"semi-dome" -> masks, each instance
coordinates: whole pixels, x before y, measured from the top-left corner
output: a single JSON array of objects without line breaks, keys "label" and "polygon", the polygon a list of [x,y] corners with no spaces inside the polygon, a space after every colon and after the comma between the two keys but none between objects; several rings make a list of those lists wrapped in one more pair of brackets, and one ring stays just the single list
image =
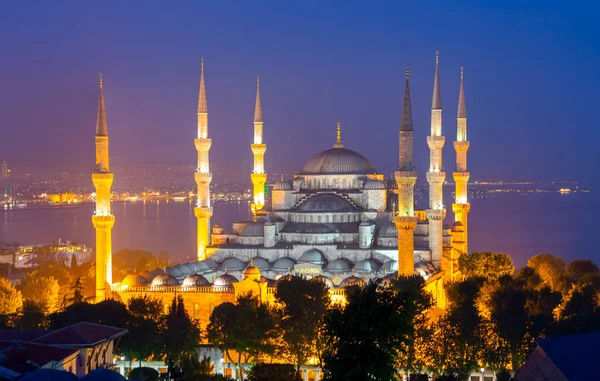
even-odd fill
[{"label": "semi-dome", "polygon": [[322,282],[326,284],[327,287],[332,288],[334,287],[333,281],[329,278],[325,276],[321,275],[318,275],[312,278],[313,279],[314,279]]},{"label": "semi-dome", "polygon": [[177,278],[179,278],[184,276],[187,274],[184,274],[180,265],[175,265],[177,266],[174,266],[166,268],[166,273],[167,273]]},{"label": "semi-dome", "polygon": [[341,287],[349,287],[356,286],[361,287],[365,285],[365,283],[361,278],[354,276],[350,276],[342,281],[340,284]]},{"label": "semi-dome", "polygon": [[154,286],[173,286],[178,285],[178,282],[176,278],[172,275],[167,273],[163,273],[163,274],[158,275],[152,280],[151,285]]},{"label": "semi-dome", "polygon": [[364,186],[364,190],[385,190],[386,186],[384,182],[382,181],[370,179],[366,182]]},{"label": "semi-dome", "polygon": [[301,263],[310,263],[315,264],[322,265],[326,263],[326,258],[322,252],[316,249],[310,249],[306,251],[299,257],[298,262]]},{"label": "semi-dome", "polygon": [[237,282],[238,282],[237,278],[229,274],[225,274],[218,276],[214,281],[213,286],[218,287],[228,287],[232,286],[232,283]]},{"label": "semi-dome", "polygon": [[298,207],[297,211],[301,212],[316,213],[328,213],[351,212],[355,211],[354,207],[349,202],[338,196],[330,193],[324,193],[326,194],[321,194],[311,197]]},{"label": "semi-dome", "polygon": [[278,181],[273,187],[273,190],[293,190],[293,188],[291,184],[287,181],[281,180],[282,181]]},{"label": "semi-dome", "polygon": [[398,231],[396,226],[393,222],[389,222],[385,224],[379,229],[378,236],[384,238],[397,238],[398,236]]},{"label": "semi-dome", "polygon": [[351,270],[352,266],[352,264],[347,260],[343,258],[339,258],[332,261],[326,266],[326,270],[330,272],[346,272]]},{"label": "semi-dome", "polygon": [[278,272],[286,272],[290,269],[293,269],[296,263],[290,258],[286,257],[282,257],[282,258],[277,259],[273,264],[271,268],[273,271]]},{"label": "semi-dome", "polygon": [[221,264],[219,268],[219,270],[224,271],[239,271],[243,270],[246,266],[246,264],[239,259],[235,257],[227,257]]},{"label": "semi-dome", "polygon": [[[187,264],[180,264],[176,266],[175,267],[181,275],[179,275],[184,277],[187,276],[194,274],[195,270],[192,266],[190,266]],[[177,275],[173,274],[173,275],[177,277]]]},{"label": "semi-dome", "polygon": [[263,223],[254,221],[253,222],[249,222],[244,226],[239,235],[243,237],[263,237],[264,234]]},{"label": "semi-dome", "polygon": [[308,175],[333,174],[372,174],[377,173],[376,168],[371,164],[367,158],[356,152],[345,148],[332,148],[316,155],[306,162],[302,169],[301,174]]},{"label": "semi-dome", "polygon": [[386,262],[382,265],[381,270],[387,272],[397,272],[398,270],[398,262],[394,260],[391,260]]},{"label": "semi-dome", "polygon": [[139,274],[129,274],[122,280],[120,284],[122,285],[131,286],[135,286],[144,285],[148,283],[148,279],[143,276]]},{"label": "semi-dome", "polygon": [[354,270],[358,272],[374,272],[379,270],[381,266],[381,264],[377,261],[373,259],[364,259],[364,260],[357,262],[354,267]]},{"label": "semi-dome", "polygon": [[193,274],[189,276],[188,276],[183,280],[182,285],[182,286],[187,287],[200,287],[207,286],[210,284],[208,280],[204,277],[201,275],[197,274]]}]

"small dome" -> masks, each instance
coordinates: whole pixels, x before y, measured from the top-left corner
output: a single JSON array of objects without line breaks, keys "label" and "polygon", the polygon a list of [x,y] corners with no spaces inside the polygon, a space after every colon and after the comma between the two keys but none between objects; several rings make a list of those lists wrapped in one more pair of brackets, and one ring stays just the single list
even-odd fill
[{"label": "small dome", "polygon": [[360,278],[355,276],[351,276],[343,280],[340,284],[341,287],[349,287],[356,286],[361,287],[365,285],[365,282]]},{"label": "small dome", "polygon": [[188,276],[194,274],[195,271],[193,267],[192,267],[187,264],[181,264],[176,266],[175,266],[182,277]]},{"label": "small dome", "polygon": [[352,266],[352,264],[347,259],[341,258],[339,258],[332,261],[326,266],[326,270],[330,272],[346,272],[351,270]]},{"label": "small dome", "polygon": [[316,213],[327,213],[352,212],[356,210],[348,201],[336,195],[328,193],[324,193],[311,197],[303,203],[297,208],[297,211],[301,212]]},{"label": "small dome", "polygon": [[219,267],[219,270],[224,271],[239,271],[243,270],[246,266],[246,264],[239,259],[235,257],[228,257],[223,261]]},{"label": "small dome", "polygon": [[354,267],[354,270],[358,272],[373,272],[377,271],[381,268],[381,264],[377,261],[373,259],[364,259],[364,260],[357,262]]},{"label": "small dome", "polygon": [[170,274],[166,273],[158,275],[152,280],[151,285],[154,286],[174,286],[178,285],[178,282],[176,278]]},{"label": "small dome", "polygon": [[263,237],[264,233],[263,224],[259,222],[253,222],[248,222],[242,229],[239,235],[243,237]]},{"label": "small dome", "polygon": [[247,266],[242,273],[242,274],[244,278],[251,278],[260,279],[261,274],[260,270],[256,267],[252,265]]},{"label": "small dome", "polygon": [[213,260],[209,258],[201,261],[197,261],[189,263],[189,266],[192,268],[195,273],[204,273],[211,272],[215,270],[219,267],[219,264]]},{"label": "small dome", "polygon": [[368,159],[356,152],[345,148],[332,148],[316,155],[304,164],[301,173],[314,175],[323,174],[373,174],[377,172],[374,166],[370,163]]},{"label": "small dome", "polygon": [[90,372],[85,376],[81,378],[81,381],[125,381],[128,380],[116,371],[103,368],[99,368]]},{"label": "small dome", "polygon": [[389,222],[385,224],[379,229],[378,236],[378,237],[385,238],[397,238],[398,236],[398,231],[396,226],[393,222]]},{"label": "small dome", "polygon": [[366,182],[364,186],[364,190],[385,190],[386,186],[384,182],[382,181],[370,179]]},{"label": "small dome", "polygon": [[189,276],[188,276],[183,280],[182,285],[182,286],[187,287],[201,287],[210,285],[210,284],[206,278],[201,275],[197,274],[193,274]]},{"label": "small dome", "polygon": [[290,258],[286,257],[282,257],[282,258],[277,259],[273,264],[271,268],[273,271],[278,272],[286,272],[290,269],[293,269],[296,263]]},{"label": "small dome", "polygon": [[134,286],[144,285],[148,283],[148,279],[139,274],[129,274],[121,281],[121,285]]},{"label": "small dome", "polygon": [[72,373],[63,370],[47,369],[38,369],[36,370],[25,374],[20,380],[29,381],[46,381],[50,380],[63,381],[76,381],[80,379]]},{"label": "small dome", "polygon": [[380,270],[387,272],[391,272],[398,271],[398,265],[397,261],[393,260],[391,260],[386,262],[382,265]]},{"label": "small dome", "polygon": [[397,271],[388,274],[381,278],[382,279],[382,283],[389,285],[392,281],[398,278],[398,273]]},{"label": "small dome", "polygon": [[260,257],[256,257],[251,259],[254,266],[255,267],[261,271],[265,271],[269,270],[270,266],[269,262],[265,259]]},{"label": "small dome", "polygon": [[291,184],[287,181],[279,181],[273,186],[273,190],[293,190],[293,188]]},{"label": "small dome", "polygon": [[321,265],[325,264],[327,262],[326,258],[322,252],[316,249],[309,249],[302,254],[298,260],[299,263],[309,263]]},{"label": "small dome", "polygon": [[229,274],[224,274],[222,275],[217,277],[214,281],[213,286],[218,287],[231,287],[233,282],[238,282],[237,278]]},{"label": "small dome", "polygon": [[318,280],[326,284],[327,287],[332,288],[334,287],[333,281],[329,278],[325,276],[321,275],[318,275],[312,278],[313,279]]}]

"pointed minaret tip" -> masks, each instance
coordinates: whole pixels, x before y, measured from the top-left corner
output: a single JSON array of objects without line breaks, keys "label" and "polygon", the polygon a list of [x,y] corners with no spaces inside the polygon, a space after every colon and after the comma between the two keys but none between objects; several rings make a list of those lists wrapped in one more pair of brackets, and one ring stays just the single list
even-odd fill
[{"label": "pointed minaret tip", "polygon": [[459,99],[457,117],[460,118],[465,118],[467,117],[466,110],[466,105],[464,91],[464,68],[462,67],[461,66],[460,81]]},{"label": "pointed minaret tip", "polygon": [[204,75],[204,60],[202,57],[201,62],[201,72],[200,85],[198,103],[198,113],[206,113],[208,112],[207,107],[207,102],[205,86]]},{"label": "pointed minaret tip", "polygon": [[413,131],[413,125],[412,114],[410,93],[409,84],[409,75],[410,65],[407,65],[406,70],[406,80],[404,96],[404,101],[402,113],[401,118],[401,122],[400,131]]},{"label": "pointed minaret tip", "polygon": [[108,136],[105,105],[104,101],[103,90],[103,81],[102,72],[99,75],[99,96],[97,116],[96,129],[96,136]]},{"label": "pointed minaret tip", "polygon": [[257,86],[256,99],[254,117],[254,122],[263,122],[262,111],[260,96],[260,76],[257,76]]},{"label": "pointed minaret tip", "polygon": [[334,142],[333,148],[344,148],[344,146],[341,142],[341,124],[338,120],[337,125],[337,140],[335,144]]},{"label": "pointed minaret tip", "polygon": [[434,85],[432,101],[432,109],[442,109],[441,102],[440,82],[439,77],[439,52],[436,51],[436,67],[434,81]]}]

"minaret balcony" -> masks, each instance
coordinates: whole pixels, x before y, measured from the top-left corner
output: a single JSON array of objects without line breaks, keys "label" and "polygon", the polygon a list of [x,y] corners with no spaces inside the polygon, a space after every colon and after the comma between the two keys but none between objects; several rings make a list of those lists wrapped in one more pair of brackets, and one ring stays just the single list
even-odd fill
[{"label": "minaret balcony", "polygon": [[212,140],[209,138],[198,138],[193,141],[198,152],[205,152],[209,150],[210,150],[212,144]]},{"label": "minaret balcony", "polygon": [[446,209],[442,208],[440,209],[427,209],[426,212],[427,219],[437,221],[442,220],[445,218],[446,214]]},{"label": "minaret balcony", "polygon": [[469,213],[470,211],[470,204],[468,203],[454,203],[456,204],[452,204],[452,209],[455,214],[462,214]]},{"label": "minaret balcony", "polygon": [[402,170],[398,171],[395,171],[394,174],[395,179],[398,186],[399,187],[401,187],[414,186],[417,178],[417,172],[415,171],[409,171]]},{"label": "minaret balcony", "polygon": [[456,152],[467,152],[470,146],[470,142],[468,141],[454,141],[453,144]]},{"label": "minaret balcony", "polygon": [[467,183],[470,177],[470,173],[465,171],[466,172],[459,171],[457,172],[453,172],[453,176],[455,183]]},{"label": "minaret balcony", "polygon": [[114,176],[114,174],[109,172],[104,172],[102,173],[93,173],[92,176],[92,181],[96,189],[106,188],[110,188],[113,182]]},{"label": "minaret balcony", "polygon": [[439,184],[444,183],[446,177],[446,173],[444,172],[427,172],[426,175],[427,181],[431,184]]},{"label": "minaret balcony", "polygon": [[266,144],[252,144],[251,147],[252,153],[255,155],[263,155],[266,151]]},{"label": "minaret balcony", "polygon": [[92,218],[93,225],[95,229],[102,228],[111,228],[114,226],[115,220],[115,216],[111,215],[93,215]]},{"label": "minaret balcony", "polygon": [[212,180],[212,175],[211,173],[195,172],[194,174],[195,182],[198,184],[203,184],[210,183]]},{"label": "minaret balcony", "polygon": [[437,150],[442,149],[445,143],[445,136],[427,136],[427,143],[430,150]]},{"label": "minaret balcony", "polygon": [[213,208],[211,207],[195,207],[194,209],[194,213],[197,218],[210,218],[213,214]]},{"label": "minaret balcony", "polygon": [[418,221],[417,217],[395,216],[393,220],[395,225],[398,230],[415,230]]}]

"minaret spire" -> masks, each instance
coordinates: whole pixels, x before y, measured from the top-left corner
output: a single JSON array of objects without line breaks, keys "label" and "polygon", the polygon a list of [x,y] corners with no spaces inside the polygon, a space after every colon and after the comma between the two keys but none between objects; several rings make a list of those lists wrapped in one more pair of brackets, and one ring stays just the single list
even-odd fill
[{"label": "minaret spire", "polygon": [[254,137],[253,144],[251,144],[251,150],[253,154],[254,161],[253,172],[251,175],[251,179],[253,184],[253,202],[251,205],[251,209],[255,217],[257,213],[264,213],[263,209],[265,202],[265,185],[267,177],[264,166],[264,154],[266,151],[266,144],[263,143],[263,123],[262,108],[260,98],[260,77],[257,77],[257,85],[255,106],[254,119]]},{"label": "minaret spire", "polygon": [[427,178],[429,185],[429,209],[427,209],[426,214],[429,221],[429,247],[431,254],[431,261],[436,268],[440,269],[442,257],[443,243],[443,219],[445,218],[446,212],[443,202],[443,184],[445,180],[445,172],[443,172],[442,157],[442,150],[445,143],[445,138],[442,134],[442,112],[439,71],[439,55],[436,51],[436,63],[432,101],[431,118],[431,132],[427,139],[428,146],[430,150],[430,166],[427,174]]},{"label": "minaret spire", "polygon": [[103,85],[102,74],[100,74],[100,79],[99,84],[100,90],[96,126],[95,146],[96,156],[95,170],[92,176],[92,181],[95,188],[95,212],[92,217],[92,221],[96,234],[96,301],[102,301],[110,296],[110,287],[112,283],[112,227],[114,226],[115,218],[111,212],[111,187],[113,182],[114,176],[110,171],[108,145],[109,141],[103,92]]},{"label": "minaret spire", "polygon": [[[455,229],[458,235],[456,238],[457,244],[463,243],[462,248],[458,250],[461,254],[468,253],[468,214],[470,210],[470,205],[468,201],[467,187],[470,176],[470,173],[467,168],[467,152],[471,144],[467,139],[467,122],[466,105],[464,91],[464,71],[461,66],[459,97],[457,115],[457,137],[454,146],[456,153],[456,170],[453,174],[455,185],[455,203],[451,206],[455,215],[455,225],[459,222],[462,226]],[[463,238],[459,236],[461,231],[464,231]]]},{"label": "minaret spire", "polygon": [[344,148],[344,146],[341,141],[341,124],[338,120],[337,125],[337,131],[336,135],[337,139],[333,146],[333,148]]},{"label": "minaret spire", "polygon": [[398,214],[392,217],[398,231],[398,275],[414,276],[414,232],[417,222],[414,212],[414,187],[417,177],[417,173],[413,167],[413,127],[409,83],[409,67],[407,64],[406,71],[406,78],[403,107],[402,111],[399,135],[399,165],[398,170],[394,173],[398,189]]},{"label": "minaret spire", "polygon": [[97,116],[96,127],[96,136],[108,136],[108,131],[107,126],[105,105],[103,91],[103,83],[102,72],[99,75],[99,96]]},{"label": "minaret spire", "polygon": [[210,172],[209,157],[209,152],[213,141],[208,136],[208,116],[207,101],[204,77],[204,59],[201,60],[201,67],[200,86],[198,99],[197,124],[197,137],[194,141],[198,156],[196,173],[194,175],[197,186],[197,197],[196,206],[194,212],[197,219],[197,257],[199,261],[207,258],[206,248],[209,244],[210,218],[213,212],[210,201],[210,184],[212,180],[212,173]]}]

